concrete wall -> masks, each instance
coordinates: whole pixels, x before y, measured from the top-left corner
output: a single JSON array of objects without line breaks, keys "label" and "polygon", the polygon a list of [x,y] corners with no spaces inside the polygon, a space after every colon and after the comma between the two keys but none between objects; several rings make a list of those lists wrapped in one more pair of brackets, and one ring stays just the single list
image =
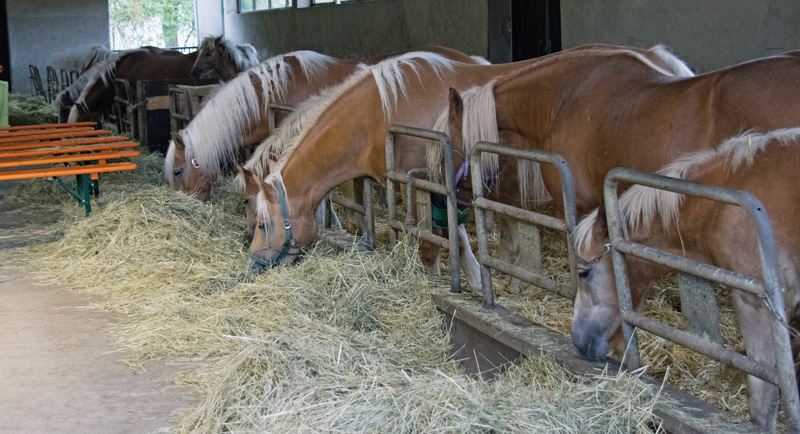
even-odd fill
[{"label": "concrete wall", "polygon": [[748,60],[800,48],[800,0],[561,0],[562,34],[563,47],[567,48],[582,44],[599,42],[646,47],[659,43],[665,44],[692,67],[703,73]]},{"label": "concrete wall", "polygon": [[47,64],[58,70],[62,68],[79,70],[91,47],[98,44],[109,47],[109,16],[107,0],[7,0],[8,25],[12,78],[11,87],[13,92],[30,94],[31,90],[28,65],[32,64],[38,67],[45,86]]},{"label": "concrete wall", "polygon": [[248,42],[254,44],[258,50],[266,50],[272,55],[300,49],[308,49],[339,57],[356,58],[385,53],[431,44],[446,45],[474,55],[487,56],[487,0],[384,0],[322,5],[305,8],[237,13],[237,0],[225,0],[224,26],[227,37],[239,42]]}]

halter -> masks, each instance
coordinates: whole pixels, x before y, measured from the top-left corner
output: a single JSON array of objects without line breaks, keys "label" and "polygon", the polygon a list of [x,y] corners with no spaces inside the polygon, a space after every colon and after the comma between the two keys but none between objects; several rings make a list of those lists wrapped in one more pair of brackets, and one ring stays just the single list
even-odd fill
[{"label": "halter", "polygon": [[[191,192],[191,195],[195,195],[203,186],[208,186],[211,190],[216,186],[217,180],[210,181],[206,174],[202,171],[200,171],[200,176]],[[200,170],[200,164],[195,158],[191,158],[190,163],[194,169]]]},{"label": "halter", "polygon": [[278,195],[279,203],[283,220],[283,224],[286,236],[280,252],[277,256],[269,260],[265,260],[253,254],[250,255],[251,259],[256,263],[265,268],[271,268],[280,264],[281,260],[289,254],[295,254],[299,253],[299,250],[292,252],[289,251],[297,246],[297,242],[293,236],[284,189],[281,181],[276,179],[275,185]]},{"label": "halter", "polygon": [[608,254],[611,250],[611,244],[607,242],[604,246],[604,251],[598,256],[590,260],[584,260],[578,256],[578,262],[579,262],[583,265],[592,265],[597,263],[601,261],[604,256]]}]

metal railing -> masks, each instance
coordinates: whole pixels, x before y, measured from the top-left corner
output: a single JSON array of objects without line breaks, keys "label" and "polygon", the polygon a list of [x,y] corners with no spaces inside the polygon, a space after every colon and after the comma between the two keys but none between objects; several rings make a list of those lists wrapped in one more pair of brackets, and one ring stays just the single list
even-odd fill
[{"label": "metal railing", "polygon": [[[473,203],[475,214],[479,251],[479,261],[481,268],[481,278],[484,306],[488,308],[494,307],[494,296],[490,269],[494,269],[553,292],[563,297],[574,299],[576,290],[577,274],[577,256],[574,248],[573,235],[577,220],[576,211],[575,191],[572,173],[565,159],[557,154],[543,151],[513,148],[489,142],[477,142],[471,152],[470,159],[473,190]],[[484,212],[487,210],[533,224],[565,232],[567,241],[570,273],[569,285],[559,283],[539,272],[534,272],[493,257],[489,254]],[[484,197],[482,156],[485,152],[509,157],[554,165],[557,169],[561,180],[565,219],[558,219],[547,215],[525,210],[490,200]]]},{"label": "metal railing", "polygon": [[[635,327],[639,328],[688,348],[776,385],[780,388],[788,426],[792,432],[800,431],[800,405],[788,330],[784,325],[786,321],[782,289],[780,285],[776,246],[770,221],[761,203],[749,193],[720,187],[703,185],[684,180],[644,173],[628,169],[616,168],[607,173],[604,188],[604,194],[614,269],[616,279],[624,337],[629,344],[623,362],[630,369],[637,369],[641,363]],[[620,181],[708,199],[744,208],[753,220],[757,234],[763,281],[626,240],[618,207],[617,186]],[[634,311],[625,262],[625,254],[631,255],[755,295],[765,300],[772,311],[771,331],[776,357],[776,370],[712,341],[657,321]]]},{"label": "metal railing", "polygon": [[[399,125],[392,125],[387,133],[386,140],[386,162],[388,223],[390,227],[390,242],[393,246],[397,241],[397,235],[399,231],[406,231],[421,239],[450,250],[451,286],[451,292],[461,292],[459,247],[458,242],[458,230],[455,183],[455,172],[452,154],[452,146],[449,136],[441,132]],[[445,196],[447,205],[448,238],[438,236],[428,230],[424,230],[417,225],[410,224],[413,220],[411,206],[414,201],[413,197],[407,197],[409,221],[404,223],[397,219],[397,205],[395,199],[395,183],[409,184],[411,189],[419,189]],[[395,139],[398,135],[430,140],[441,147],[445,169],[445,185],[410,176],[407,172],[397,171],[395,163]]]},{"label": "metal railing", "polygon": [[116,119],[118,134],[126,134],[131,133],[134,137],[138,137],[138,131],[136,127],[137,119],[136,113],[138,109],[136,102],[132,100],[133,93],[132,93],[129,81],[124,79],[115,79],[114,84],[115,91],[114,94],[114,103],[112,106],[112,114]]}]

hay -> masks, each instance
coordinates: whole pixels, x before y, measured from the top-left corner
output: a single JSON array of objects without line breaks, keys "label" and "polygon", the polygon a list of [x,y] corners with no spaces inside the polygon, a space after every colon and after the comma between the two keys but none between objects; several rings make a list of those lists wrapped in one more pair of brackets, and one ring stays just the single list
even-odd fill
[{"label": "hay", "polygon": [[47,103],[43,96],[31,96],[15,93],[10,93],[8,101],[9,126],[14,126],[57,123],[58,119],[58,111],[55,105]]},{"label": "hay", "polygon": [[465,375],[448,356],[448,334],[429,298],[432,292],[447,292],[447,282],[421,273],[415,250],[402,243],[391,252],[338,254],[320,242],[297,266],[276,268],[258,277],[248,273],[240,197],[225,186],[212,204],[204,204],[160,185],[108,186],[112,198],[88,218],[74,222],[58,243],[26,249],[31,267],[49,278],[98,296],[96,307],[126,315],[112,330],[120,347],[130,350],[129,364],[165,357],[193,360],[199,368],[182,376],[181,382],[195,386],[200,396],[199,405],[183,414],[180,432],[272,432],[307,431],[366,432],[581,432],[646,432],[659,423],[651,411],[657,396],[634,376],[605,377],[592,385],[562,370],[547,356],[532,358],[490,382]]}]

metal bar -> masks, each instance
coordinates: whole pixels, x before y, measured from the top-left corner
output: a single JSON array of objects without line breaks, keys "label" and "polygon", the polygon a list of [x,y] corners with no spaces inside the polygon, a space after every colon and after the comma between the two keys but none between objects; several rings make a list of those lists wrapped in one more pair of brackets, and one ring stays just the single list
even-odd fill
[{"label": "metal bar", "polygon": [[749,293],[757,295],[764,293],[764,287],[761,281],[723,269],[699,262],[667,252],[623,239],[613,239],[612,246],[618,251],[670,267],[676,270],[691,274],[718,283],[728,285]]},{"label": "metal bar", "polygon": [[[548,287],[538,284],[547,282],[548,278],[542,274],[528,271],[523,273],[515,271],[520,268],[508,263],[501,264],[497,258],[490,258],[488,251],[488,238],[485,227],[485,211],[490,210],[516,219],[562,231],[566,233],[570,271],[570,282],[568,286],[572,290],[565,290],[555,291],[558,295],[574,297],[577,286],[577,255],[574,248],[573,235],[577,220],[574,183],[571,170],[565,159],[558,154],[536,150],[515,148],[482,141],[473,146],[470,157],[473,192],[473,200],[478,238],[483,298],[485,307],[493,307],[494,301],[490,268],[514,271],[511,275],[550,290],[553,286]],[[557,168],[561,182],[565,218],[563,220],[517,208],[486,199],[483,190],[483,171],[481,157],[483,153],[491,153],[513,158],[551,164]]]},{"label": "metal bar", "polygon": [[491,256],[480,258],[480,263],[509,275],[534,284],[542,288],[555,293],[563,297],[575,299],[575,288],[559,283],[552,279],[545,276],[541,273],[533,272],[521,267],[514,265]]},{"label": "metal bar", "polygon": [[665,324],[634,311],[627,311],[622,316],[623,320],[637,327],[685,347],[690,348],[706,356],[746,372],[773,384],[777,384],[776,374],[767,369],[764,365],[721,345],[707,339],[699,339],[695,334],[671,327]]},{"label": "metal bar", "polygon": [[[400,135],[430,140],[436,143],[441,147],[445,169],[445,181],[448,222],[449,255],[451,272],[451,292],[461,292],[461,287],[459,247],[455,181],[455,170],[452,153],[452,146],[449,136],[441,132],[400,125],[391,125],[387,133],[386,150],[387,178],[392,179],[392,176],[396,176],[396,171],[394,155],[395,143],[395,136]],[[391,196],[387,187],[387,203],[394,203],[393,187]],[[390,222],[396,219],[396,213],[390,212]],[[397,180],[403,183],[404,180]],[[406,200],[413,200],[411,197]],[[419,186],[420,189],[426,189]]]},{"label": "metal bar", "polygon": [[[756,229],[763,279],[762,290],[753,280],[731,273],[713,272],[729,282],[723,282],[735,288],[749,292],[753,290],[769,303],[767,307],[774,314],[770,321],[776,364],[774,377],[779,388],[790,432],[800,432],[800,404],[788,330],[783,325],[787,322],[779,276],[776,245],[770,221],[760,201],[747,192],[720,187],[703,185],[690,181],[649,174],[628,169],[616,168],[607,173],[604,188],[609,230],[612,242],[615,273],[617,277],[618,294],[624,326],[631,326],[629,320],[633,311],[630,301],[630,292],[623,254],[616,246],[631,247],[624,242],[623,228],[619,213],[617,187],[619,180],[674,192],[696,196],[744,208],[750,214]],[[709,345],[720,346],[692,335],[686,346],[700,352],[699,348]],[[686,271],[714,281],[716,276],[702,275],[717,267],[709,268],[698,266],[687,260],[685,268],[697,268],[700,272]],[[638,354],[638,345],[635,341],[635,333],[631,333],[633,346],[627,350]],[[664,254],[665,262],[674,262],[675,258]],[[761,365],[767,371],[772,367]]]},{"label": "metal bar", "polygon": [[473,200],[473,205],[488,210],[503,214],[525,222],[565,232],[567,229],[567,225],[565,221],[557,218],[511,206],[480,197]]}]

